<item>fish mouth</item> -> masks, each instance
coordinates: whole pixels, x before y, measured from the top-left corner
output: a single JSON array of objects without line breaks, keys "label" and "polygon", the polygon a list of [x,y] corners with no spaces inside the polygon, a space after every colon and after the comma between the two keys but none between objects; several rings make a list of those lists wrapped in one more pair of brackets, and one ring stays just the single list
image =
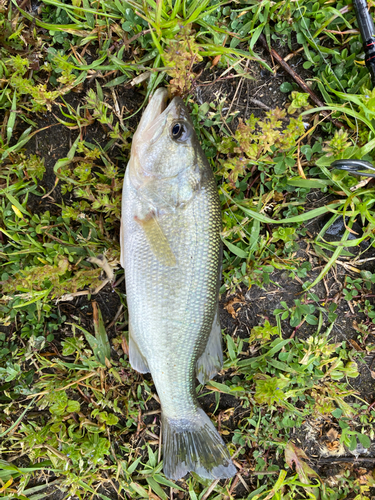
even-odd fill
[{"label": "fish mouth", "polygon": [[155,92],[149,102],[149,103],[144,112],[133,139],[134,142],[139,142],[152,144],[155,143],[163,132],[167,120],[172,122],[181,118],[184,114],[184,105],[182,99],[178,97],[175,97],[169,102],[167,89],[163,88],[158,88]]}]

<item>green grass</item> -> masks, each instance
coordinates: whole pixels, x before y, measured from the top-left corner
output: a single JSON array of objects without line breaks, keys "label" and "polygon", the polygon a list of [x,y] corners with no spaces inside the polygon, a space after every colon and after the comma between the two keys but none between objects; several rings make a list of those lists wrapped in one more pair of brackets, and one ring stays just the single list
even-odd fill
[{"label": "green grass", "polygon": [[[372,296],[375,274],[367,270],[344,278],[342,301],[356,302],[359,353],[347,341],[333,342],[338,316],[337,301],[322,302],[315,290],[335,268],[337,259],[356,269],[355,249],[363,241],[374,246],[374,187],[357,186],[358,178],[327,168],[335,159],[358,158],[375,161],[374,92],[368,89],[370,83],[350,3],[294,1],[233,3],[209,0],[111,1],[78,0],[73,3],[43,0],[38,12],[0,3],[0,273],[3,293],[0,300],[0,498],[46,499],[47,482],[69,498],[170,498],[172,490],[192,500],[234,498],[239,487],[243,498],[284,500],[295,498],[345,499],[349,495],[366,500],[375,484],[371,472],[360,476],[349,470],[335,476],[336,485],[317,475],[292,434],[307,423],[328,419],[340,428],[340,440],[350,451],[373,440],[375,411],[351,387],[366,354],[374,353],[373,330],[375,315]],[[278,270],[302,282],[300,295],[272,310],[244,339],[224,330],[225,348],[224,377],[198,388],[200,397],[213,397],[217,406],[210,417],[218,423],[241,475],[227,482],[210,483],[193,474],[178,485],[163,476],[159,437],[158,404],[149,381],[133,371],[128,362],[126,299],[117,287],[112,287],[119,313],[115,320],[116,334],[109,342],[99,306],[91,301],[101,285],[123,279],[118,238],[123,168],[128,160],[135,118],[158,85],[166,85],[172,95],[180,94],[188,102],[199,139],[214,170],[222,204],[224,253],[222,294],[257,285],[267,288]],[[253,117],[230,128],[237,114],[224,94],[209,103],[199,104],[194,98],[200,70],[220,70],[222,78],[240,82],[250,79],[249,66],[272,70],[255,44],[263,32],[268,42],[290,53],[294,40],[302,50],[303,66],[314,74],[313,88],[323,96],[324,108],[348,127],[340,131],[321,117],[295,83],[283,82],[280,90],[288,95],[287,109],[268,111],[262,120]],[[43,125],[45,116],[54,117],[72,135],[65,157],[57,157],[54,166],[55,186],[66,199],[48,211],[43,196],[55,195],[43,181],[46,157],[26,151],[43,130],[53,134],[54,128]],[[133,83],[140,100],[134,110],[121,112],[111,93]],[[310,262],[301,262],[297,254],[303,238],[308,241],[321,266],[313,275]],[[333,222],[346,216],[346,230],[339,241],[328,241],[326,231]],[[68,314],[60,303],[86,290],[85,304]],[[325,214],[326,222],[315,237],[309,236],[305,224]],[[313,209],[308,196],[315,190],[333,202]],[[365,231],[349,240],[355,219],[361,221]],[[293,336],[304,323],[310,326],[309,336]],[[314,125],[305,131],[303,120],[314,113]],[[233,431],[230,421],[235,407],[240,413]],[[93,139],[86,133],[96,126],[102,132]],[[232,408],[220,410],[229,394]],[[292,328],[292,338],[282,334]]]}]

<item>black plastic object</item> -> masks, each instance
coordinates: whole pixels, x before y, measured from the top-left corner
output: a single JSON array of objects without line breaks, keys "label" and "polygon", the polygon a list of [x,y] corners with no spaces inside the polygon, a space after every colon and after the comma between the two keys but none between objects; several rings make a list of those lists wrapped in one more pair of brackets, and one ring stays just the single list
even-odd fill
[{"label": "black plastic object", "polygon": [[354,175],[357,175],[369,177],[375,177],[375,168],[373,164],[369,162],[361,160],[351,159],[343,159],[334,161],[331,165],[332,168],[343,170],[348,172]]},{"label": "black plastic object", "polygon": [[365,54],[365,59],[366,65],[370,73],[372,84],[375,88],[375,29],[373,20],[368,10],[368,6],[366,0],[353,0],[353,3],[355,10],[358,24],[363,41]]}]

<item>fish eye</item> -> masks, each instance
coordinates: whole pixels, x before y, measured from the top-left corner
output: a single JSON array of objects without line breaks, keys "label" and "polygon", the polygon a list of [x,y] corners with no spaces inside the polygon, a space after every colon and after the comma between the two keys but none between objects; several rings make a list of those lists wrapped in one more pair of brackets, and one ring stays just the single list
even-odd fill
[{"label": "fish eye", "polygon": [[184,128],[182,124],[177,122],[177,123],[174,124],[172,128],[171,133],[173,139],[179,139],[182,135],[184,131]]}]

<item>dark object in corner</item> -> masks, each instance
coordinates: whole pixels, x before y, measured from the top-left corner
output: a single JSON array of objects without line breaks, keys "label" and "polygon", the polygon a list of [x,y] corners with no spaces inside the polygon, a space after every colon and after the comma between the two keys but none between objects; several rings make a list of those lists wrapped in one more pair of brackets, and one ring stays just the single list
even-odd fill
[{"label": "dark object in corner", "polygon": [[353,175],[357,175],[369,177],[375,177],[375,168],[373,164],[369,162],[361,160],[355,159],[343,159],[341,160],[337,160],[332,163],[331,166],[333,168],[346,171]]},{"label": "dark object in corner", "polygon": [[365,54],[365,62],[370,74],[373,88],[375,86],[375,29],[372,17],[368,10],[368,6],[366,0],[353,0],[353,3],[359,28],[363,42]]}]

